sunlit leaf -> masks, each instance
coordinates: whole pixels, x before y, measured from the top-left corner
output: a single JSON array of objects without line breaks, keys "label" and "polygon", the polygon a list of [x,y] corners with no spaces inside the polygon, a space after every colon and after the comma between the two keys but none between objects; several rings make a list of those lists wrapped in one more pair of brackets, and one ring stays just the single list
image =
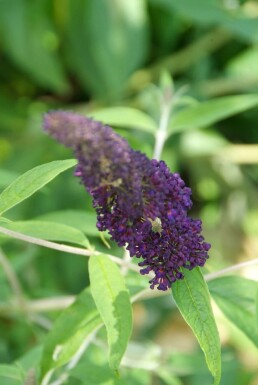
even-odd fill
[{"label": "sunlit leaf", "polygon": [[48,335],[45,341],[41,363],[41,376],[44,377],[47,372],[52,369],[60,366],[70,361],[75,354],[88,337],[89,338],[93,331],[97,329],[102,323],[100,316],[88,288],[79,295],[74,303],[66,309],[63,312],[56,321],[53,328]]},{"label": "sunlit leaf", "polygon": [[226,146],[227,142],[224,137],[220,134],[214,131],[208,130],[197,130],[193,131],[185,132],[181,135],[180,148],[182,155],[186,158],[192,158],[196,157],[209,156],[216,154],[220,151],[223,152],[223,150]]},{"label": "sunlit leaf", "polygon": [[253,77],[254,81],[258,79],[258,75],[256,70],[257,66],[258,58],[258,50],[257,46],[251,46],[251,48],[248,47],[248,48],[242,51],[237,55],[232,58],[227,64],[226,68],[226,72],[229,76],[237,78],[247,78]]},{"label": "sunlit leaf", "polygon": [[211,306],[208,287],[199,268],[196,268],[190,271],[186,269],[183,270],[184,275],[184,279],[178,280],[172,284],[172,290],[174,299],[184,319],[188,323],[197,339],[205,355],[207,365],[214,379],[214,385],[219,385],[221,374],[221,359],[220,342],[217,328]]},{"label": "sunlit leaf", "polygon": [[94,300],[106,327],[109,347],[109,361],[111,369],[118,370],[120,362],[126,349],[132,330],[132,313],[129,295],[125,285],[123,277],[117,265],[109,259],[103,255],[91,256],[89,263],[89,270],[91,286],[91,290]]},{"label": "sunlit leaf", "polygon": [[75,166],[76,162],[73,158],[68,160],[54,161],[49,163],[38,166],[28,171],[22,175],[9,185],[0,195],[0,215],[24,200],[29,197],[48,183],[52,180],[58,175],[62,172],[74,166]]},{"label": "sunlit leaf", "polygon": [[228,319],[236,326],[258,347],[258,326],[257,322],[256,299],[258,288],[258,282],[238,276],[227,276],[225,277],[221,277],[213,280],[208,283],[211,294],[217,304]]}]

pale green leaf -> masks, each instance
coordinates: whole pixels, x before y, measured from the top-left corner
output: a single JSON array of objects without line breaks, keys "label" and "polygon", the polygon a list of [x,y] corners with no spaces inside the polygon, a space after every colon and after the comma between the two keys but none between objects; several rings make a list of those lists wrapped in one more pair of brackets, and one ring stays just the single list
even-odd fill
[{"label": "pale green leaf", "polygon": [[98,256],[91,256],[89,263],[89,270],[91,286],[91,290],[94,300],[106,327],[109,347],[109,362],[111,369],[118,370],[120,362],[126,349],[132,330],[132,311],[128,292],[125,285],[123,277],[117,265],[105,256],[103,254]]},{"label": "pale green leaf", "polygon": [[102,323],[99,313],[92,298],[90,291],[86,289],[79,295],[74,303],[66,309],[63,312],[56,321],[53,328],[48,335],[45,341],[41,363],[41,370],[42,368],[41,376],[44,377],[47,372],[53,368],[59,367],[71,360],[83,343]]},{"label": "pale green leaf", "polygon": [[187,130],[201,128],[209,126],[217,122],[230,116],[244,111],[257,105],[258,105],[258,95],[238,95],[236,96],[228,96],[215,99],[211,100],[183,109],[179,112],[174,115],[170,121],[169,128],[169,134],[173,134],[179,132]]},{"label": "pale green leaf", "polygon": [[236,326],[258,347],[258,330],[256,310],[256,298],[258,287],[258,282],[237,276],[228,276],[215,279],[209,282],[209,286],[210,292],[215,301],[227,318]]},{"label": "pale green leaf", "polygon": [[178,280],[172,284],[172,290],[174,299],[184,319],[188,323],[197,339],[205,355],[207,365],[214,379],[214,385],[219,385],[221,374],[221,360],[220,341],[217,328],[211,306],[208,287],[199,268],[196,268],[192,270],[183,269],[184,279]]},{"label": "pale green leaf", "polygon": [[29,197],[48,183],[52,180],[58,175],[62,172],[76,165],[76,162],[73,158],[68,160],[54,161],[49,163],[38,166],[28,171],[22,175],[9,185],[0,195],[0,214],[1,214],[8,210]]},{"label": "pale green leaf", "polygon": [[80,230],[89,236],[99,236],[99,231],[96,226],[96,213],[88,212],[80,210],[62,210],[60,211],[56,211],[45,214],[37,218],[37,220],[40,220],[60,223],[72,226]]},{"label": "pale green leaf", "polygon": [[90,114],[93,118],[102,122],[109,125],[114,126],[129,128],[134,128],[142,130],[150,133],[154,133],[157,127],[156,123],[150,116],[143,112],[134,108],[126,107],[111,107],[113,108],[108,108],[96,111],[91,112]]},{"label": "pale green leaf", "polygon": [[89,242],[83,233],[79,230],[71,226],[58,223],[44,221],[31,220],[27,221],[21,221],[4,223],[2,226],[11,230],[19,232],[26,235],[47,240],[54,241],[72,243],[83,246],[89,249]]},{"label": "pale green leaf", "polygon": [[223,149],[227,144],[227,142],[223,136],[218,133],[214,131],[204,130],[198,130],[194,131],[184,132],[181,137],[180,150],[183,157],[188,158],[207,156],[210,156],[218,153],[218,151],[223,151]]},{"label": "pale green leaf", "polygon": [[[12,365],[2,364],[0,366],[0,380],[4,381],[3,378],[6,379],[12,379],[17,381],[17,384],[20,383],[18,384],[22,383],[21,380],[22,380],[21,373],[18,367]],[[14,382],[15,383],[16,385],[16,382]]]}]

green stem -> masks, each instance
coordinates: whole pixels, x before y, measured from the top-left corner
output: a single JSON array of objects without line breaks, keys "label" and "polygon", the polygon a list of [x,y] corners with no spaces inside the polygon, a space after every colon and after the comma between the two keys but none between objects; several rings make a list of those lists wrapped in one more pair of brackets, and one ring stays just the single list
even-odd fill
[{"label": "green stem", "polygon": [[155,145],[153,154],[153,158],[159,160],[160,160],[163,149],[167,136],[167,131],[171,110],[172,107],[171,102],[163,101],[161,108],[161,116],[160,121],[159,128],[157,131],[155,139]]}]

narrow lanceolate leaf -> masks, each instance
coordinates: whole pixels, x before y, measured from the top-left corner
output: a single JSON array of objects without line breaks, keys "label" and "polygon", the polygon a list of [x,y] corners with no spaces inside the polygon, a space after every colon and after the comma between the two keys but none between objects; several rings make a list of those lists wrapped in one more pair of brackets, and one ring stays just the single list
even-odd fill
[{"label": "narrow lanceolate leaf", "polygon": [[99,256],[91,256],[89,263],[89,270],[91,285],[91,291],[97,307],[106,327],[109,347],[109,364],[112,369],[117,370],[127,346],[132,330],[132,314],[131,305],[128,292],[125,285],[123,277],[117,265],[105,256],[101,255]]},{"label": "narrow lanceolate leaf", "polygon": [[79,295],[74,303],[65,310],[63,312],[56,321],[53,328],[48,335],[44,344],[44,348],[41,363],[41,377],[43,378],[47,372],[54,368],[56,368],[70,361],[84,342],[102,323],[101,318],[90,293],[89,289],[86,289]]},{"label": "narrow lanceolate leaf", "polygon": [[258,95],[238,95],[236,96],[230,96],[218,98],[201,103],[182,110],[173,116],[170,122],[170,126],[169,131],[170,134],[187,130],[199,128],[206,127],[228,117],[246,110],[258,105]]},{"label": "narrow lanceolate leaf", "polygon": [[28,171],[22,175],[13,182],[1,193],[0,198],[0,215],[16,205],[29,197],[48,183],[52,180],[59,174],[64,171],[72,167],[76,164],[76,160],[71,159],[69,160],[55,161],[45,164],[36,167]]},{"label": "narrow lanceolate leaf", "polygon": [[210,292],[215,301],[227,318],[236,326],[258,347],[258,329],[256,309],[257,292],[258,288],[258,282],[237,276],[229,276],[225,277],[222,277],[215,279],[208,283],[210,290]]},{"label": "narrow lanceolate leaf", "polygon": [[71,226],[53,222],[43,221],[32,220],[28,221],[6,222],[1,225],[8,229],[19,232],[23,234],[42,239],[46,240],[62,242],[71,243],[83,246],[89,249],[90,245],[89,242],[83,232]]},{"label": "narrow lanceolate leaf", "polygon": [[190,271],[184,268],[184,279],[176,281],[172,286],[173,296],[176,303],[183,317],[192,329],[205,355],[207,365],[214,379],[214,385],[219,385],[221,374],[221,358],[220,341],[217,328],[211,306],[210,301],[210,297],[208,287],[199,268],[195,268]]},{"label": "narrow lanceolate leaf", "polygon": [[65,224],[77,228],[83,232],[88,236],[99,236],[100,233],[96,226],[96,213],[88,212],[84,210],[62,210],[60,211],[55,211],[47,213],[37,218],[37,220],[41,220]]},{"label": "narrow lanceolate leaf", "polygon": [[108,108],[92,112],[91,116],[95,119],[110,125],[112,126],[116,126],[130,128],[135,128],[151,133],[155,133],[157,126],[154,120],[150,116],[143,112],[134,108],[124,107],[111,107],[113,108]]}]

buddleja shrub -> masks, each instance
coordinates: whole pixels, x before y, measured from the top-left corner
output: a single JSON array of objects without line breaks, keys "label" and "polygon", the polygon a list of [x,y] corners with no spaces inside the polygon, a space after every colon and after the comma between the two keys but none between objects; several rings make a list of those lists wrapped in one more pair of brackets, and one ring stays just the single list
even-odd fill
[{"label": "buddleja shrub", "polygon": [[[141,274],[153,291],[170,292],[180,312],[193,331],[204,353],[207,365],[216,385],[220,383],[221,371],[220,341],[210,301],[210,292],[221,309],[230,320],[258,345],[258,334],[255,309],[257,286],[256,282],[235,276],[214,279],[207,285],[201,270],[207,259],[210,246],[203,238],[201,220],[191,218],[188,213],[192,205],[191,192],[178,173],[171,173],[164,161],[158,160],[170,127],[177,131],[184,127],[207,124],[258,103],[258,96],[238,96],[221,99],[186,108],[169,119],[173,100],[167,91],[163,93],[163,107],[160,127],[155,131],[155,122],[139,111],[123,108],[119,113],[128,113],[145,131],[147,126],[156,136],[155,159],[150,159],[144,154],[131,148],[126,140],[114,132],[111,127],[89,118],[72,112],[52,111],[44,116],[43,126],[46,132],[59,142],[72,149],[77,160],[56,161],[36,167],[24,174],[3,191],[0,197],[0,215],[28,197],[48,183],[60,173],[76,165],[74,175],[79,178],[92,198],[92,203],[97,215],[96,226],[99,232],[107,231],[113,241],[128,252],[133,261],[124,260],[112,255],[95,250],[81,231],[68,224],[43,221],[12,222],[1,216],[1,233],[10,236],[48,247],[89,256],[90,286],[77,296],[76,301],[61,314],[44,342],[43,350],[39,349],[31,353],[30,359],[21,360],[18,365],[0,365],[0,375],[8,381],[13,378],[14,384],[59,384],[64,383],[97,384],[115,384],[148,383],[148,377],[141,372],[126,373],[122,370],[130,353],[130,340],[133,322],[132,303],[142,298],[149,289],[131,290],[119,265],[137,275]],[[96,366],[88,357],[96,354],[95,337],[104,324],[106,330],[108,347],[107,354],[109,365]],[[173,371],[166,372],[169,363],[163,364],[158,358],[151,369],[168,384],[177,382]],[[50,239],[77,244],[80,248],[76,248],[46,241]]]}]

